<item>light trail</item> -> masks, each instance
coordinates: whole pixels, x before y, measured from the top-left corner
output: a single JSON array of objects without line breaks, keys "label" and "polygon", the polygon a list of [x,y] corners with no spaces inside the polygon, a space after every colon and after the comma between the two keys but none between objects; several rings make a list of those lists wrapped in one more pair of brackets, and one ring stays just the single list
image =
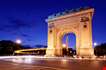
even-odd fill
[{"label": "light trail", "polygon": [[38,56],[27,55],[25,56],[0,56],[1,61],[3,59],[29,59],[30,62],[30,59],[40,60],[44,59],[42,60],[60,60],[60,61],[65,59],[66,60],[106,60],[106,58],[79,58],[65,57],[52,57]]}]

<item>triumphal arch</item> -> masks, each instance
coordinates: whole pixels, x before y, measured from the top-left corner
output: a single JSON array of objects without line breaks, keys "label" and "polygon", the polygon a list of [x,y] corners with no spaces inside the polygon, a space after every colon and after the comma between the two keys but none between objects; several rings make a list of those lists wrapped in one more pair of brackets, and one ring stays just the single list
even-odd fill
[{"label": "triumphal arch", "polygon": [[52,15],[47,18],[49,19],[46,19],[46,21],[48,24],[48,47],[46,51],[46,56],[62,56],[62,38],[66,33],[70,33],[71,32],[75,34],[76,36],[76,54],[80,56],[91,56],[93,55],[92,40],[92,20],[94,9],[92,8],[88,8],[88,7],[86,8],[81,8],[70,10],[63,12]]}]

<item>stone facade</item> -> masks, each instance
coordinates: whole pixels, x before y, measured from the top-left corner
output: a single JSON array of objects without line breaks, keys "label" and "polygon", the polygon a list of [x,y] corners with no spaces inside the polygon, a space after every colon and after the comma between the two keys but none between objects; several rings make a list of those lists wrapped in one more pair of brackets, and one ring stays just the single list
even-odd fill
[{"label": "stone facade", "polygon": [[70,33],[70,32],[75,34],[76,36],[76,52],[78,56],[91,56],[93,55],[92,40],[92,20],[94,9],[92,8],[86,8],[88,9],[81,10],[76,12],[65,14],[61,16],[56,17],[49,19],[45,20],[48,22],[48,47],[46,52],[46,56],[62,56],[62,38],[66,33]]}]

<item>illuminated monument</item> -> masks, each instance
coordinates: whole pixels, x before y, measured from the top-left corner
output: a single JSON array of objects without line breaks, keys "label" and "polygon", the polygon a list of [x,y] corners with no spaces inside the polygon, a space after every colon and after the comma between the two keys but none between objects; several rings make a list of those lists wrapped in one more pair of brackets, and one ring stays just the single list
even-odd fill
[{"label": "illuminated monument", "polygon": [[47,20],[46,20],[48,23],[48,47],[46,51],[46,56],[62,56],[62,38],[65,34],[70,33],[74,33],[76,36],[76,52],[78,56],[91,56],[93,55],[92,40],[92,20],[94,9],[92,8],[85,7],[87,8],[80,8],[73,10],[71,10],[60,13],[54,14],[56,15],[49,16]]}]

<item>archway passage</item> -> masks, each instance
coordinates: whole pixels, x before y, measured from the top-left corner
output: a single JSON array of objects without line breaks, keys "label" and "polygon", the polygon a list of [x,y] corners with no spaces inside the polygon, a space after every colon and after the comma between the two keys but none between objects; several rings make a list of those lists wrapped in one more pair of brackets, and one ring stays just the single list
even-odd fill
[{"label": "archway passage", "polygon": [[68,33],[64,35],[62,39],[62,40],[63,48],[65,43],[66,47],[76,49],[76,35],[73,33]]},{"label": "archway passage", "polygon": [[76,55],[76,37],[74,33],[68,33],[64,35],[62,39],[62,55],[65,56],[71,56]]},{"label": "archway passage", "polygon": [[61,41],[63,36],[68,33],[71,32],[75,34],[76,38],[76,53],[78,56],[89,57],[93,55],[92,40],[92,20],[94,9],[92,8],[85,8],[87,9],[83,8],[85,9],[78,9],[75,11],[69,11],[68,13],[66,12],[62,12],[62,15],[60,15],[60,13],[57,14],[53,16],[53,15],[49,17],[46,21],[48,22],[48,47],[46,52],[46,56],[60,56],[64,55],[62,53],[62,41]]}]

